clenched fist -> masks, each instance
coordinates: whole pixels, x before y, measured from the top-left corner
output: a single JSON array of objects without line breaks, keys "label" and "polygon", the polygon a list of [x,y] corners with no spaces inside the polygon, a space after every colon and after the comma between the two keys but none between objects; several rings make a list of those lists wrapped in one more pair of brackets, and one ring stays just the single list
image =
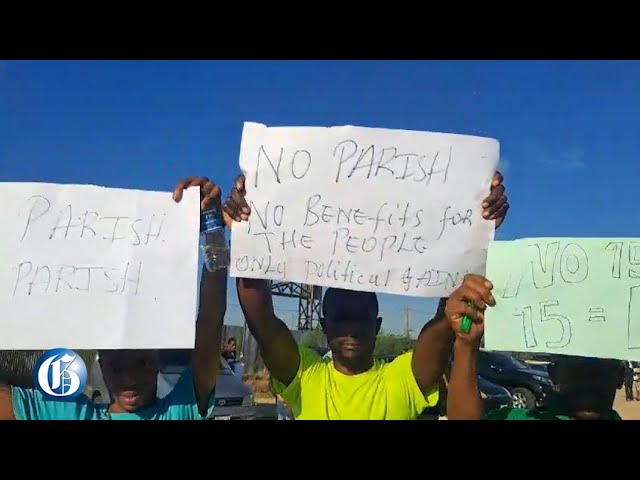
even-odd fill
[{"label": "clenched fist", "polygon": [[[490,281],[483,277],[478,275],[466,275],[461,286],[451,294],[446,303],[445,308],[445,315],[458,340],[469,343],[475,346],[479,346],[482,337],[484,333],[484,312],[488,306],[495,306],[495,300],[491,293],[493,286]],[[466,333],[461,332],[461,322],[464,315],[469,317],[472,322],[470,331]]]},{"label": "clenched fist", "polygon": [[173,200],[179,203],[182,199],[184,191],[192,187],[199,187],[201,195],[201,205],[200,203],[201,212],[207,210],[210,206],[221,205],[221,191],[219,187],[212,182],[206,177],[188,177],[177,183],[173,192]]},{"label": "clenched fist", "polygon": [[236,179],[230,194],[223,207],[223,212],[226,223],[231,230],[234,221],[238,222],[247,221],[251,212],[250,208],[245,199],[246,192],[245,187],[245,179],[244,175],[239,175]]}]

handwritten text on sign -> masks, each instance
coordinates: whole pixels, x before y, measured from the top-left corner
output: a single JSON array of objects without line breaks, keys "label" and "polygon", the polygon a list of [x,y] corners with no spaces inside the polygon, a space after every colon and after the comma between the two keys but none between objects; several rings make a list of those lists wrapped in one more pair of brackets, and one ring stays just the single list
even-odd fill
[{"label": "handwritten text on sign", "polygon": [[437,297],[449,294],[468,272],[484,273],[487,243],[493,238],[495,224],[481,217],[481,202],[488,194],[499,156],[499,143],[491,139],[459,135],[353,127],[283,127],[269,128],[261,124],[245,123],[242,139],[240,166],[246,177],[247,200],[252,210],[250,221],[234,225],[231,272],[233,276],[300,282],[323,286],[421,296]]},{"label": "handwritten text on sign", "polygon": [[0,349],[42,349],[61,347],[81,349],[152,348],[193,348],[196,307],[199,195],[198,189],[188,190],[184,199],[177,205],[169,193],[137,191],[86,186],[27,183],[0,183],[0,223],[4,226],[0,241],[3,263],[0,275]]},{"label": "handwritten text on sign", "polygon": [[540,238],[492,243],[488,253],[487,276],[493,283],[497,306],[488,310],[485,343],[487,349],[507,351],[526,351],[633,360],[640,360],[640,239],[613,238],[608,239]]}]

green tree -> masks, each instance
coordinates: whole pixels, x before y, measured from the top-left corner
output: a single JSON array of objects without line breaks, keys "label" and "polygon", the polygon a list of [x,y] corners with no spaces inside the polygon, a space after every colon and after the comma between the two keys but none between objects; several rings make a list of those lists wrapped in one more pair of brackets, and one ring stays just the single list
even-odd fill
[{"label": "green tree", "polygon": [[[405,335],[390,333],[382,331],[377,335],[376,345],[374,351],[374,356],[378,358],[383,358],[396,356],[414,347],[415,340]],[[304,346],[310,348],[319,347],[325,345],[325,339],[321,328],[317,327],[306,333],[301,339],[299,343]]]},{"label": "green tree", "polygon": [[320,327],[315,327],[303,336],[300,342],[301,345],[309,348],[318,347],[324,344],[324,333]]},{"label": "green tree", "polygon": [[412,348],[415,344],[415,340],[405,335],[394,334],[381,331],[378,335],[375,349],[374,350],[374,357],[383,358],[400,355],[402,353]]}]

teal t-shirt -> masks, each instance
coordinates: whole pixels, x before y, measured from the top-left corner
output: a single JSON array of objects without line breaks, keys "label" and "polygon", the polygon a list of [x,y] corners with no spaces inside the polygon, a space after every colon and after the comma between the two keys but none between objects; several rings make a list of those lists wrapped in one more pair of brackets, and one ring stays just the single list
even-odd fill
[{"label": "teal t-shirt", "polygon": [[28,389],[12,387],[13,408],[16,420],[184,420],[199,420],[211,417],[215,403],[215,394],[211,394],[208,404],[206,417],[202,417],[198,411],[195,389],[191,370],[187,368],[182,375],[175,387],[167,396],[151,405],[132,413],[107,413],[107,405],[101,404],[93,404],[87,396],[81,395],[72,401],[64,401],[46,398],[36,389]]}]

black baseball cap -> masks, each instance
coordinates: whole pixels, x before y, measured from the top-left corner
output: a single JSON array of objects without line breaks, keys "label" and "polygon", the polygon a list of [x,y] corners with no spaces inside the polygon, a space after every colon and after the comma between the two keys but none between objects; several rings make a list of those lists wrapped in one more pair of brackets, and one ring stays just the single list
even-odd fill
[{"label": "black baseball cap", "polygon": [[357,291],[334,288],[328,288],[325,293],[322,306],[323,312],[323,317],[331,321],[350,320],[348,321],[360,320],[365,321],[370,320],[374,320],[378,317],[379,307],[376,293],[371,292]]},{"label": "black baseball cap", "polygon": [[612,371],[622,372],[625,367],[624,361],[608,358],[566,355],[554,355],[551,360],[550,368],[559,368],[568,369],[572,372],[583,371],[586,375],[591,375],[595,372]]},{"label": "black baseball cap", "polygon": [[622,363],[622,361],[616,359],[595,357],[571,355],[565,354],[557,354],[550,356],[549,361],[554,364],[566,364],[574,366],[589,366],[612,365],[617,365],[617,363]]}]

